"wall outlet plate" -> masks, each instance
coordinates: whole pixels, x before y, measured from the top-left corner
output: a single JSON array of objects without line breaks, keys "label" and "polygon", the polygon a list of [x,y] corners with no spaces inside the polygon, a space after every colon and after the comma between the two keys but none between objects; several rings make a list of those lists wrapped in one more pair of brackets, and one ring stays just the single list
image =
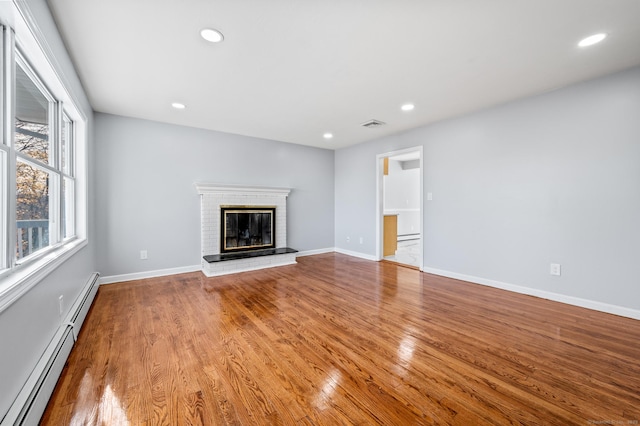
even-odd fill
[{"label": "wall outlet plate", "polygon": [[552,263],[550,265],[550,274],[556,276],[560,276],[561,274],[561,266],[560,264]]}]

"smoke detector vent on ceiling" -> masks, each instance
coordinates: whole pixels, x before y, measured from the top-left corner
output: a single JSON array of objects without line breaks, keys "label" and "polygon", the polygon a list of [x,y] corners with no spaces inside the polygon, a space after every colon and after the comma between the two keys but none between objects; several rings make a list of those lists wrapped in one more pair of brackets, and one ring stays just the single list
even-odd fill
[{"label": "smoke detector vent on ceiling", "polygon": [[378,120],[372,119],[364,123],[362,123],[362,126],[369,128],[376,128],[384,125],[387,124],[383,122]]}]

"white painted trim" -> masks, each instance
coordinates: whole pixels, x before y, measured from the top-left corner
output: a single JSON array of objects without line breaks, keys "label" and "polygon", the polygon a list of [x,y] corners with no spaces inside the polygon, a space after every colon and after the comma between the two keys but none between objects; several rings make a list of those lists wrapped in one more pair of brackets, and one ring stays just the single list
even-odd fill
[{"label": "white painted trim", "polygon": [[53,337],[3,419],[0,423],[5,424],[36,424],[41,417],[54,390],[57,381],[61,373],[79,332],[97,291],[96,281],[98,274],[93,272],[70,308]]},{"label": "white painted trim", "polygon": [[[607,313],[640,320],[640,310],[579,298],[498,281],[427,267],[422,270],[423,272],[496,288],[550,300]],[[201,271],[201,265],[194,265],[182,267],[136,273],[101,277],[100,284],[106,284],[185,273]],[[295,253],[297,257],[307,256],[334,252],[371,261],[378,261],[375,256],[367,254],[336,248],[325,248]],[[248,268],[227,272],[228,274],[251,271],[266,268],[263,266],[253,268]],[[269,266],[272,267],[296,264],[294,262]]]},{"label": "white painted trim", "polygon": [[236,268],[229,270],[219,270],[212,274],[210,274],[202,270],[203,274],[208,277],[213,277],[234,274],[239,273],[259,270],[282,266],[293,265],[297,263],[294,257],[294,261],[287,260],[280,262],[266,264],[262,264],[254,266]]},{"label": "white painted trim", "polygon": [[[192,272],[201,271],[202,269],[201,264],[181,267],[134,273],[100,277],[99,281],[100,285],[144,279]],[[313,250],[295,253],[296,257],[336,252],[334,247],[322,249]],[[242,272],[256,270],[257,269],[246,269],[230,272],[228,273]],[[356,257],[361,257],[364,255],[359,254],[355,254]],[[295,262],[291,263],[287,263],[284,265],[295,264]],[[283,266],[281,265],[273,265],[276,266]]]},{"label": "white painted trim", "polygon": [[301,257],[319,254],[332,253],[336,251],[336,247],[332,247],[328,248],[318,249],[313,250],[301,251],[297,253],[296,252],[296,257]]},{"label": "white painted trim", "polygon": [[[33,49],[37,47],[43,53],[46,60],[46,64],[39,62],[33,65],[41,72],[45,66],[48,73],[59,81],[62,86],[54,89],[54,95],[64,102],[73,104],[82,121],[87,122],[87,116],[77,105],[83,105],[75,94],[70,91],[71,86],[70,79],[63,73],[63,68],[60,63],[38,23],[34,15],[28,2],[22,1],[13,1],[13,5],[19,13],[21,19],[14,16],[14,21],[9,24],[14,27],[16,31],[26,35],[25,29],[28,29],[29,38],[26,42],[23,36],[20,37],[20,47],[25,50],[29,58],[30,62],[34,62],[33,53]],[[28,44],[27,48],[24,44]]]},{"label": "white painted trim", "polygon": [[418,212],[421,210],[418,208],[408,208],[404,209],[389,209],[385,211],[384,210],[384,214],[389,214],[392,212]]},{"label": "white painted trim", "polygon": [[[16,47],[34,70],[51,95],[57,100],[64,103],[67,115],[76,123],[78,134],[76,142],[76,239],[43,249],[27,261],[15,266],[8,264],[7,269],[0,274],[0,313],[4,310],[87,244],[87,235],[86,216],[88,212],[86,185],[86,168],[87,118],[73,93],[70,85],[37,23],[28,3],[23,1],[0,2],[0,22],[14,29]],[[15,210],[15,190],[11,190],[5,197],[11,205],[2,207],[5,212]],[[6,230],[8,235],[15,235],[15,220],[10,221],[10,229]],[[82,131],[85,137],[80,137]]]},{"label": "white painted trim", "polygon": [[621,316],[640,320],[640,310],[585,299],[531,288],[473,276],[432,268],[424,268],[423,272],[460,280],[510,291],[521,294],[529,295],[558,302]]},{"label": "white painted trim", "polygon": [[5,276],[0,279],[0,313],[7,308],[58,267],[87,245],[87,239],[73,241],[51,250],[32,262],[21,266],[10,272]]},{"label": "white painted trim", "polygon": [[266,187],[256,186],[233,185],[209,183],[196,183],[194,184],[199,195],[207,194],[235,194],[242,193],[242,195],[274,195],[287,196],[291,192],[291,188]]},{"label": "white painted trim", "polygon": [[181,267],[165,269],[118,275],[100,277],[100,285],[107,284],[144,279],[179,274],[200,271],[201,269],[201,264]]},{"label": "white painted trim", "polygon": [[339,248],[335,248],[335,252],[367,260],[376,261],[378,261],[377,257],[374,255],[367,254],[348,250],[346,250]]}]

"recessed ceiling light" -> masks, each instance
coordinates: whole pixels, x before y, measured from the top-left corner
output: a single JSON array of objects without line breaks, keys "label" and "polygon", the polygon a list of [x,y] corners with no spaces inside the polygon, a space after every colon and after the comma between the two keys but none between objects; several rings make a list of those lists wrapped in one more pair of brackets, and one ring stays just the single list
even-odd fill
[{"label": "recessed ceiling light", "polygon": [[602,41],[607,37],[607,33],[598,33],[585,38],[581,40],[578,44],[579,47],[585,47],[593,45],[598,43]]},{"label": "recessed ceiling light", "polygon": [[224,38],[223,34],[219,31],[214,29],[210,29],[206,28],[206,29],[201,30],[201,34],[202,38],[209,42],[216,43],[220,42],[224,40]]},{"label": "recessed ceiling light", "polygon": [[333,134],[328,132],[326,133],[324,133],[323,136],[325,139],[331,139],[333,138]]},{"label": "recessed ceiling light", "polygon": [[184,104],[176,102],[175,102],[171,104],[172,107],[176,109],[184,109],[187,107]]},{"label": "recessed ceiling light", "polygon": [[409,103],[402,105],[401,108],[402,111],[412,111],[415,107],[415,105],[410,103]]}]

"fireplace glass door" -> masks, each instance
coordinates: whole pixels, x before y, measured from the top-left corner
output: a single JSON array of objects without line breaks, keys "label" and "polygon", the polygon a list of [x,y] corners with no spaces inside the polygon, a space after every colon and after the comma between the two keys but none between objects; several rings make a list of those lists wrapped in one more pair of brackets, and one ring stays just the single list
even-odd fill
[{"label": "fireplace glass door", "polygon": [[275,207],[257,207],[253,206],[249,207],[239,206],[223,206],[221,209],[221,253],[271,248],[275,248]]}]

